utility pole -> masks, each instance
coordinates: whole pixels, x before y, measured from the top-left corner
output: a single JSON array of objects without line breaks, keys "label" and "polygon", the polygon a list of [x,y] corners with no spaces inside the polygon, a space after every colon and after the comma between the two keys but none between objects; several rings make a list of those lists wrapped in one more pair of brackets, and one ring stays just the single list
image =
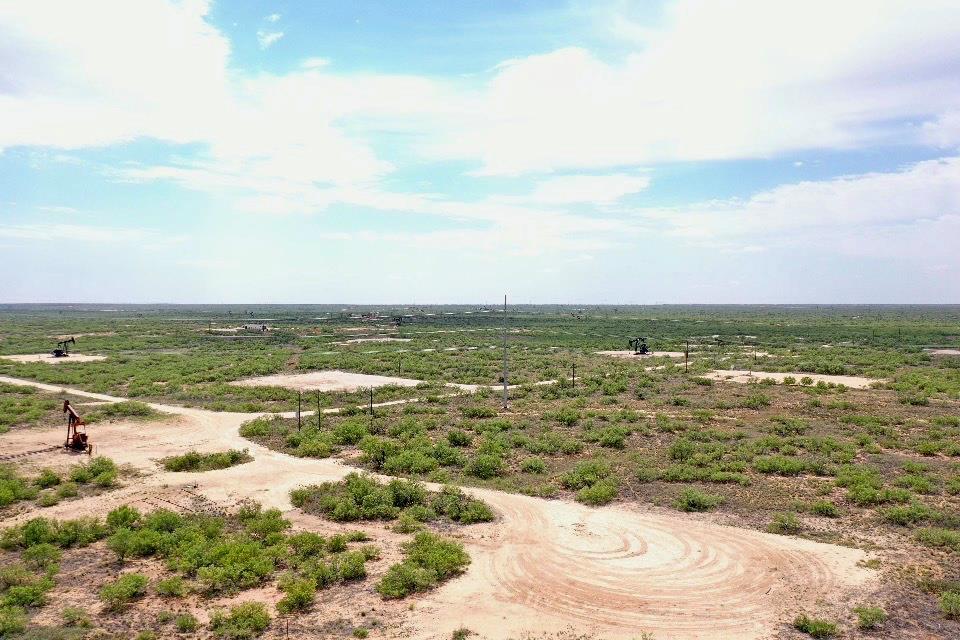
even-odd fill
[{"label": "utility pole", "polygon": [[576,366],[575,362],[573,363],[572,364],[572,388],[575,388],[576,382]]},{"label": "utility pole", "polygon": [[688,373],[688,369],[689,349],[689,339],[686,340],[685,359],[685,374]]},{"label": "utility pole", "polygon": [[373,388],[372,385],[369,389],[369,414],[372,416],[374,412],[373,407]]},{"label": "utility pole", "polygon": [[301,429],[301,415],[302,395],[302,391],[298,391],[298,404],[297,411],[298,431],[302,430]]},{"label": "utility pole", "polygon": [[321,425],[321,408],[320,395],[320,391],[318,390],[316,395],[317,405],[317,428],[319,432]]},{"label": "utility pole", "polygon": [[508,407],[508,366],[507,333],[507,297],[505,293],[504,299],[503,338],[503,408],[505,411]]}]

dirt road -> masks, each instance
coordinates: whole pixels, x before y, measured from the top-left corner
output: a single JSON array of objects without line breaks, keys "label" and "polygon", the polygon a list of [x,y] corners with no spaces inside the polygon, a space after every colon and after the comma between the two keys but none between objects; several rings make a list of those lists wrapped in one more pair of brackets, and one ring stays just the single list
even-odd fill
[{"label": "dirt road", "polygon": [[[496,522],[468,527],[460,534],[474,561],[467,574],[418,599],[406,625],[417,638],[449,638],[452,630],[464,626],[488,638],[517,637],[523,633],[544,634],[569,630],[611,638],[635,638],[648,631],[658,638],[768,638],[798,612],[832,610],[838,617],[849,613],[854,597],[860,598],[873,587],[871,572],[858,566],[863,551],[719,525],[706,516],[620,505],[602,508],[473,488],[470,492],[487,501],[499,514]],[[65,503],[43,510],[45,515],[64,517],[104,512],[125,502],[159,505],[177,490],[201,495],[226,507],[246,498],[289,511],[289,490],[299,485],[338,479],[353,469],[335,460],[300,459],[269,450],[239,437],[238,427],[256,414],[219,413],[190,408],[151,405],[174,416],[161,423],[113,423],[90,428],[100,453],[141,470],[143,476],[122,489],[97,497]],[[159,458],[192,449],[209,451],[248,447],[255,461],[222,471],[202,473],[167,473],[155,463]],[[30,450],[61,436],[59,430],[32,430],[2,435],[7,451]],[[38,456],[38,466],[75,461],[60,453]],[[2,377],[0,381],[58,391],[61,387]],[[72,394],[107,401],[120,400],[99,394],[71,390]]]}]

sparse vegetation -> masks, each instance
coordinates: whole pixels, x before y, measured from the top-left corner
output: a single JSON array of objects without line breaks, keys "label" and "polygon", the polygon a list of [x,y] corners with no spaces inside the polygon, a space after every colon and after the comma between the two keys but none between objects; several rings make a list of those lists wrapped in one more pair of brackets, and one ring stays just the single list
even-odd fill
[{"label": "sparse vegetation", "polygon": [[161,461],[166,470],[177,472],[192,472],[218,470],[245,463],[253,459],[246,450],[227,450],[229,451],[202,454],[194,450],[182,455],[165,458]]}]

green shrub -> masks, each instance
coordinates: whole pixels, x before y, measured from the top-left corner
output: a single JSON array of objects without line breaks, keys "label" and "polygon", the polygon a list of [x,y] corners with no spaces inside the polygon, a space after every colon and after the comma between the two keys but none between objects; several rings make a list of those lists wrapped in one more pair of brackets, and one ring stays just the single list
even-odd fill
[{"label": "green shrub", "polygon": [[274,427],[283,422],[279,416],[272,417],[263,417],[252,420],[241,425],[239,432],[242,437],[249,438],[268,437],[272,432]]},{"label": "green shrub", "polygon": [[577,463],[571,471],[561,477],[561,482],[565,488],[576,490],[582,489],[593,485],[602,480],[611,476],[611,470],[608,464],[599,460],[588,460]]},{"label": "green shrub", "polygon": [[281,613],[290,613],[294,611],[302,611],[308,609],[313,603],[316,591],[316,584],[313,579],[299,578],[292,576],[286,576],[280,580],[279,585],[280,589],[285,595],[277,604],[277,610]]},{"label": "green shrub", "polygon": [[61,480],[60,476],[55,472],[48,468],[44,468],[34,480],[35,485],[41,488],[49,488],[60,484]]},{"label": "green shrub", "polygon": [[123,505],[109,512],[107,519],[107,524],[111,529],[130,528],[136,525],[142,517],[140,512],[135,508],[128,505]]},{"label": "green shrub", "polygon": [[56,568],[62,557],[62,553],[55,545],[44,542],[31,546],[24,550],[21,557],[24,562],[29,566],[37,570],[48,571]]},{"label": "green shrub", "polygon": [[447,439],[450,445],[460,447],[469,446],[472,440],[469,434],[462,430],[458,429],[452,429],[447,434]]},{"label": "green shrub", "polygon": [[110,610],[118,610],[134,600],[144,596],[149,582],[147,576],[140,574],[133,573],[120,576],[116,580],[105,585],[100,590],[100,598]]},{"label": "green shrub", "polygon": [[833,518],[839,516],[839,509],[834,503],[828,500],[820,500],[815,502],[811,506],[810,511],[816,515]]},{"label": "green shrub", "polygon": [[390,567],[377,586],[378,593],[388,598],[401,598],[411,593],[424,591],[453,576],[463,572],[470,562],[470,558],[460,543],[445,539],[433,533],[423,532],[416,534],[414,540],[404,545],[405,560]]},{"label": "green shrub", "polygon": [[914,503],[907,506],[896,506],[885,509],[882,513],[885,520],[891,523],[902,526],[906,526],[918,523],[930,517],[931,513],[930,509],[923,505],[918,503]]},{"label": "green shrub", "polygon": [[263,633],[269,626],[271,619],[266,607],[260,603],[248,602],[232,607],[228,613],[222,610],[213,612],[210,623],[210,628],[215,637],[233,640],[246,640],[257,637]]},{"label": "green shrub", "polygon": [[340,445],[356,445],[365,437],[370,435],[364,419],[351,418],[342,422],[335,427],[331,433],[334,443]]},{"label": "green shrub", "polygon": [[98,407],[84,419],[91,424],[105,419],[128,418],[150,418],[162,415],[145,403],[137,401],[124,401],[97,406]]},{"label": "green shrub", "polygon": [[499,456],[491,454],[479,454],[469,461],[464,470],[469,475],[482,479],[488,479],[501,475],[503,468],[503,461]]},{"label": "green shrub", "polygon": [[853,609],[858,617],[858,628],[865,630],[870,630],[878,628],[887,620],[888,616],[884,609],[877,607],[860,606]]},{"label": "green shrub", "polygon": [[941,610],[946,617],[952,619],[960,619],[960,591],[946,591],[941,594],[939,604]]},{"label": "green shrub", "polygon": [[915,535],[917,540],[923,544],[928,546],[946,548],[956,552],[960,553],[960,531],[956,531],[940,528],[925,528],[917,531]]},{"label": "green shrub", "polygon": [[579,490],[576,495],[576,501],[594,506],[607,504],[615,499],[618,494],[618,488],[617,484],[614,480],[607,478]]},{"label": "green shrub", "polygon": [[771,533],[786,535],[798,533],[802,528],[800,521],[794,513],[776,513],[766,530]]},{"label": "green shrub", "polygon": [[468,418],[479,419],[497,417],[497,411],[491,407],[483,406],[469,406],[463,408],[462,411],[463,415]]},{"label": "green shrub", "polygon": [[34,498],[38,495],[38,491],[37,487],[18,475],[12,466],[6,465],[0,465],[0,507],[4,507],[22,500],[29,500]]},{"label": "green shrub", "polygon": [[161,462],[167,471],[178,472],[199,472],[224,469],[253,460],[246,449],[242,450],[231,450],[204,454],[194,451],[190,451],[182,455],[163,458]]},{"label": "green shrub", "polygon": [[718,495],[705,493],[692,488],[688,488],[683,490],[674,504],[676,508],[682,511],[693,512],[699,512],[712,510],[723,503],[723,497]]},{"label": "green shrub", "polygon": [[756,410],[769,406],[772,403],[769,397],[760,393],[753,393],[739,403],[742,408],[748,408]]},{"label": "green shrub", "polygon": [[183,613],[175,617],[174,624],[178,632],[183,633],[190,633],[195,631],[199,626],[197,619],[190,613]]},{"label": "green shrub", "polygon": [[794,628],[809,635],[814,638],[830,638],[836,636],[838,632],[837,624],[826,620],[821,619],[811,618],[805,614],[797,617],[793,623]]},{"label": "green shrub", "polygon": [[72,606],[68,606],[63,609],[62,614],[62,618],[64,626],[71,627],[90,628],[92,625],[89,615],[83,608]]},{"label": "green shrub", "polygon": [[407,517],[402,528],[413,528],[413,521],[431,520],[440,515],[463,524],[493,520],[493,513],[484,502],[466,496],[459,488],[445,487],[437,494],[429,494],[421,484],[396,478],[384,486],[370,476],[351,473],[339,483],[326,483],[297,489],[291,492],[291,500],[294,505],[308,512],[319,512],[334,520],[341,521],[364,520],[391,520],[399,517],[402,510]]},{"label": "green shrub", "polygon": [[6,638],[22,632],[26,629],[28,619],[26,613],[22,607],[14,606],[0,606],[0,637]]},{"label": "green shrub", "polygon": [[527,458],[522,461],[520,467],[522,471],[528,473],[541,474],[546,472],[547,468],[546,462],[543,459],[536,457]]},{"label": "green shrub", "polygon": [[157,581],[155,587],[157,594],[166,597],[183,597],[187,592],[187,585],[183,578],[179,576],[174,576],[169,578]]}]

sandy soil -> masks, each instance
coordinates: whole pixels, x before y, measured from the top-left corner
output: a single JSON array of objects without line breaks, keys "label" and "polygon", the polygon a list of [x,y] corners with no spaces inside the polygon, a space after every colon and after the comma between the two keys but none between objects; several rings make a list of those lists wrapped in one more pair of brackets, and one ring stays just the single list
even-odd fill
[{"label": "sandy soil", "polygon": [[613,357],[631,359],[636,358],[638,359],[652,357],[684,357],[684,352],[662,351],[654,351],[644,355],[636,354],[631,350],[626,350],[624,351],[599,351],[595,354]]},{"label": "sandy soil", "polygon": [[17,362],[26,363],[42,362],[49,364],[58,364],[83,362],[98,361],[105,360],[106,356],[94,355],[85,355],[77,353],[70,353],[68,357],[56,358],[49,353],[39,354],[8,355],[0,356],[1,358]]},{"label": "sandy soil", "polygon": [[328,370],[301,374],[265,376],[231,382],[232,385],[249,387],[276,386],[297,390],[342,391],[352,392],[363,388],[378,387],[390,385],[413,387],[422,382],[418,380],[396,377],[362,374],[333,370]]},{"label": "sandy soil", "polygon": [[66,334],[51,336],[57,340],[68,340],[72,337],[74,338],[91,336],[96,337],[113,336],[117,334],[111,330],[106,332],[94,332],[86,333]]},{"label": "sandy soil", "polygon": [[872,384],[882,382],[881,380],[855,376],[831,375],[826,375],[798,372],[765,372],[759,371],[753,372],[746,370],[714,370],[704,375],[704,377],[722,381],[741,383],[758,382],[765,378],[772,378],[781,384],[786,377],[793,377],[798,381],[804,377],[810,377],[816,383],[822,381],[826,383],[844,384],[848,387],[860,389],[870,388]]},{"label": "sandy soil", "polygon": [[932,355],[960,356],[960,349],[954,349],[944,348],[942,349],[926,349],[926,351]]},{"label": "sandy soil", "polygon": [[[483,637],[498,638],[572,630],[612,638],[635,638],[648,631],[661,638],[767,638],[801,609],[848,611],[851,602],[875,586],[868,571],[856,565],[865,555],[862,551],[716,524],[709,516],[618,505],[596,510],[573,502],[526,497],[490,490],[468,489],[495,507],[498,521],[457,530],[473,559],[469,572],[433,592],[407,601],[416,605],[391,611],[407,629],[404,637],[448,639],[452,630],[464,625]],[[138,481],[108,494],[62,503],[44,510],[45,515],[63,517],[104,513],[124,502],[166,507],[197,495],[228,508],[247,498],[302,516],[290,506],[288,492],[296,486],[341,478],[353,469],[336,460],[300,459],[267,449],[239,437],[238,426],[255,414],[220,413],[172,406],[151,405],[175,416],[149,426],[123,422],[95,425],[89,430],[99,452],[143,472]],[[222,471],[202,473],[168,473],[157,464],[158,458],[192,449],[209,451],[248,447],[255,461]],[[60,439],[60,429],[11,432],[2,436],[8,452],[27,451]],[[31,464],[43,466],[70,455],[58,452],[31,457]],[[2,381],[58,390],[53,386],[0,377]],[[95,400],[112,400],[102,394],[72,392]],[[8,520],[14,522],[33,516],[26,512]]]}]

